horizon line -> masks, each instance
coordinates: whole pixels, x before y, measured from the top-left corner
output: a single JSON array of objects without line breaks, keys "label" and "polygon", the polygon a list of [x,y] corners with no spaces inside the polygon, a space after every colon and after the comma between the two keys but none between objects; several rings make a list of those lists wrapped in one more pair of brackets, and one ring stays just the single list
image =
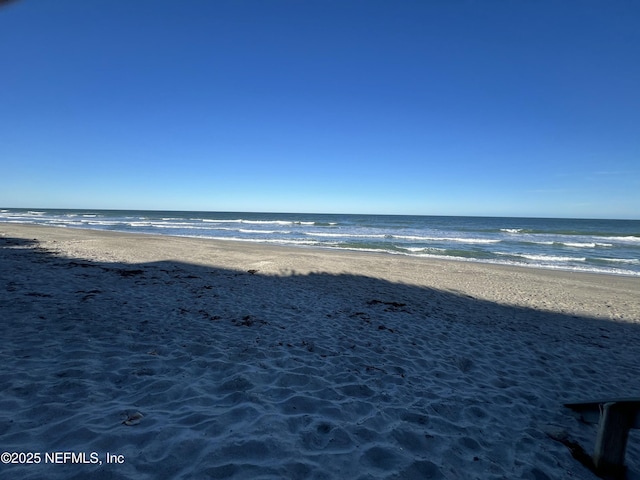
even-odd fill
[{"label": "horizon line", "polygon": [[204,213],[243,213],[269,215],[269,214],[280,215],[349,215],[376,216],[421,217],[446,217],[479,218],[511,218],[534,219],[575,220],[591,220],[640,221],[640,217],[636,218],[626,218],[582,217],[561,216],[527,215],[517,216],[509,215],[498,215],[484,214],[480,215],[466,214],[418,214],[396,213],[365,213],[309,212],[276,211],[228,210],[193,210],[171,209],[148,209],[132,208],[128,209],[120,208],[80,208],[34,207],[9,207],[1,206],[0,210],[25,210],[32,211],[45,210],[92,211],[125,212],[129,211],[152,212],[181,212]]}]

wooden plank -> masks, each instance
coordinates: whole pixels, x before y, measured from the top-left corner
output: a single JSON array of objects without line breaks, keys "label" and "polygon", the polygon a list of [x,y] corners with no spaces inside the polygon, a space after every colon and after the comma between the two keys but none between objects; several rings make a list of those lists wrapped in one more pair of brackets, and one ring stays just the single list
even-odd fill
[{"label": "wooden plank", "polygon": [[634,403],[616,402],[610,402],[603,405],[598,429],[598,433],[593,458],[594,464],[598,473],[612,476],[615,478],[623,476],[625,471],[624,460],[628,437],[630,427],[637,413],[637,407]]},{"label": "wooden plank", "polygon": [[606,404],[611,403],[623,405],[625,409],[635,412],[632,416],[630,427],[636,429],[640,428],[640,398],[633,397],[628,398],[606,399],[591,401],[583,401],[566,403],[563,405],[579,413],[583,421],[592,424],[596,424],[600,422],[601,413],[602,407]]},{"label": "wooden plank", "polygon": [[573,409],[579,409],[592,408],[596,406],[602,405],[606,403],[621,403],[636,404],[640,407],[640,397],[625,397],[621,398],[610,398],[593,400],[585,401],[578,401],[568,402],[563,405]]}]

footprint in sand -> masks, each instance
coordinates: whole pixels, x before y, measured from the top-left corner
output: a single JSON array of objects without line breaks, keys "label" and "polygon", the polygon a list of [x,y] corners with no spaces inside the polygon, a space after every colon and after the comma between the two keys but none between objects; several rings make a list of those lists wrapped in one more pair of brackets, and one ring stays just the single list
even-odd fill
[{"label": "footprint in sand", "polygon": [[140,412],[136,412],[132,414],[127,414],[127,418],[122,422],[123,424],[128,426],[132,426],[136,425],[140,423],[143,416]]}]

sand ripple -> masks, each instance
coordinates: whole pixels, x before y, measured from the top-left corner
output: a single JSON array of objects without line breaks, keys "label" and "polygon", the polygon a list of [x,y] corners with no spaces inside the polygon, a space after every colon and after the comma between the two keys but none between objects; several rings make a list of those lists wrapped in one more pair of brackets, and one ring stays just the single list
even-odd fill
[{"label": "sand ripple", "polygon": [[[640,330],[636,325],[581,318],[483,302],[455,294],[359,276],[322,274],[275,276],[165,262],[130,265],[72,260],[45,252],[3,248],[0,278],[1,321],[0,434],[4,451],[61,451],[115,453],[127,458],[121,465],[4,465],[0,471],[14,479],[65,478],[153,479],[164,478],[417,479],[596,478],[573,458],[565,447],[546,436],[544,425],[554,424],[591,448],[594,428],[580,424],[559,407],[567,397],[625,395],[640,390],[637,369]],[[631,473],[640,471],[640,447],[631,439],[628,456]]]}]

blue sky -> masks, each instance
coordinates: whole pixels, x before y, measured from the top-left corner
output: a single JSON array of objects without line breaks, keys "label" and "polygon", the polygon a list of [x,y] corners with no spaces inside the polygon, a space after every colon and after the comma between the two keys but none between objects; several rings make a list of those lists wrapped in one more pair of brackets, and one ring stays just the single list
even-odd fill
[{"label": "blue sky", "polygon": [[640,218],[640,5],[636,2],[575,1],[351,0],[195,0],[182,2],[159,0],[19,0],[0,8],[0,201],[2,207],[154,209],[184,210]]}]

